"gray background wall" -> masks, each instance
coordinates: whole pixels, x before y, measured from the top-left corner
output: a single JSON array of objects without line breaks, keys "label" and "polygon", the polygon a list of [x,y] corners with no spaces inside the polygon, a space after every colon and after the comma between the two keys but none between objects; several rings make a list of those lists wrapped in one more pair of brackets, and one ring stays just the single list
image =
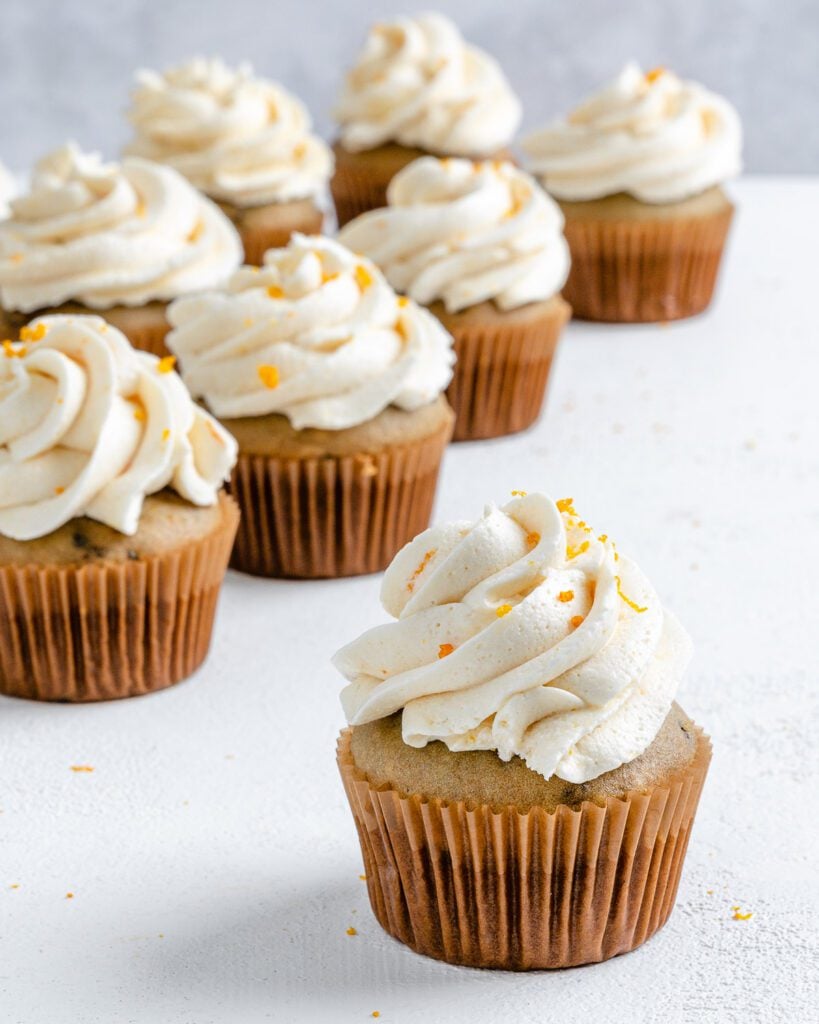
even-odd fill
[{"label": "gray background wall", "polygon": [[741,111],[746,131],[746,167],[752,171],[819,171],[819,0],[451,0],[335,0],[2,0],[3,29],[0,38],[0,157],[17,170],[68,137],[113,156],[128,133],[123,115],[133,69],[143,65],[159,67],[193,54],[220,54],[230,61],[250,60],[258,71],[285,83],[308,103],[320,132],[332,134],[330,111],[342,71],[352,59],[370,21],[433,6],[456,19],[467,37],[498,56],[525,105],[525,127],[535,126],[562,111],[633,56],[649,67],[662,64],[703,82],[732,99]]}]

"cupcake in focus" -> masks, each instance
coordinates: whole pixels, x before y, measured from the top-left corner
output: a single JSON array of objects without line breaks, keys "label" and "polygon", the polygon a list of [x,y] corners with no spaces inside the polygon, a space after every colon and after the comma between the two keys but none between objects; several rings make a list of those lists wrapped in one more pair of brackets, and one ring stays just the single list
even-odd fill
[{"label": "cupcake in focus", "polygon": [[221,489],[236,459],[236,442],[208,413],[196,406],[172,366],[173,360],[135,351],[121,332],[96,316],[45,316],[23,328],[23,342],[4,341],[0,367],[0,693],[55,701],[91,701],[139,695],[168,686],[192,674],[207,654],[217,600],[238,523],[237,506]]},{"label": "cupcake in focus", "polygon": [[214,287],[224,282],[241,262],[241,244],[234,227],[217,206],[194,190],[175,170],[137,158],[128,158],[120,165],[102,162],[97,154],[86,154],[70,143],[41,160],[34,169],[30,191],[10,201],[11,215],[0,223],[0,333],[12,337],[35,314],[97,312],[122,331],[135,346],[162,356],[168,325],[164,314],[168,301],[192,291]]},{"label": "cupcake in focus", "polygon": [[688,839],[710,758],[710,742],[673,700],[690,658],[690,641],[637,566],[578,518],[569,498],[556,504],[543,495],[519,493],[502,508],[490,505],[476,522],[460,521],[428,529],[400,552],[386,572],[380,597],[393,622],[374,627],[336,654],[334,663],[349,682],[341,698],[350,726],[341,736],[337,758],[360,838],[372,910],[385,930],[417,951],[452,963],[517,970],[564,967],[604,960],[637,947],[665,923],[673,907]]},{"label": "cupcake in focus", "polygon": [[243,512],[231,565],[248,573],[283,577],[337,577],[383,570],[397,550],[429,522],[442,453],[452,433],[453,414],[442,394],[450,381],[453,358],[450,336],[431,314],[395,294],[374,265],[329,239],[296,234],[287,247],[268,251],[261,268],[243,267],[232,277],[225,290],[179,300],[168,311],[173,328],[167,344],[179,357],[185,382],[239,441],[239,460],[230,486]]},{"label": "cupcake in focus", "polygon": [[453,381],[446,395],[456,412],[455,440],[495,437],[523,430],[540,415],[554,351],[571,309],[559,294],[569,271],[569,251],[562,233],[563,218],[559,209],[532,178],[509,163],[426,157],[413,162],[397,174],[387,189],[387,207],[361,215],[342,230],[339,241],[373,259],[395,289],[430,309],[454,338],[457,359]]},{"label": "cupcake in focus", "polygon": [[560,203],[566,218],[566,234],[572,253],[572,269],[564,292],[576,316],[594,320],[640,322],[663,321],[691,316],[705,310],[711,300],[734,207],[721,186],[741,171],[741,125],[734,107],[725,99],[660,67],[645,74],[633,62],[609,85],[566,117],[523,140],[529,168]]},{"label": "cupcake in focus", "polygon": [[336,171],[331,186],[340,226],[367,210],[385,206],[388,181],[408,163],[426,154],[480,158],[504,156],[521,120],[521,106],[495,59],[465,42],[455,24],[440,14],[430,13],[374,25],[354,67],[348,72],[336,112],[341,132],[335,145]]},{"label": "cupcake in focus", "polygon": [[246,263],[259,264],[266,249],[285,245],[294,231],[320,233],[323,219],[321,205],[333,168],[333,155],[325,143],[311,132],[310,116],[300,101],[276,83],[255,76],[248,64],[232,69],[219,60],[197,58],[161,73],[147,70],[139,71],[129,114],[136,135],[125,152],[174,167],[198,189],[216,201],[240,231]]}]

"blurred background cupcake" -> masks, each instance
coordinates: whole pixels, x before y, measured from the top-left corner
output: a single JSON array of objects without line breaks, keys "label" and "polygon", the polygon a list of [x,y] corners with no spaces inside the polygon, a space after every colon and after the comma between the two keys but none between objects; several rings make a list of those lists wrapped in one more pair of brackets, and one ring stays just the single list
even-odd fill
[{"label": "blurred background cupcake", "polygon": [[569,271],[569,251],[562,233],[563,217],[558,207],[531,177],[507,162],[474,162],[461,159],[424,157],[399,172],[387,188],[387,208],[363,214],[340,231],[340,240],[354,251],[366,254],[379,266],[395,289],[429,308],[453,336],[457,358],[454,376],[447,395],[456,413],[455,440],[486,438],[517,432],[531,425],[540,414],[554,351],[571,309],[559,294]]},{"label": "blurred background cupcake", "polygon": [[385,205],[388,181],[406,164],[424,154],[483,158],[508,155],[505,149],[513,138],[521,120],[521,106],[495,59],[465,42],[456,26],[442,15],[431,13],[374,25],[354,67],[349,71],[335,112],[340,131],[335,147],[336,172],[331,184],[340,226],[365,211]]},{"label": "blurred background cupcake", "polygon": [[734,107],[724,99],[660,67],[644,74],[636,64],[630,62],[612,83],[562,119],[523,140],[530,171],[540,176],[545,188],[558,199],[566,218],[566,234],[572,253],[572,269],[564,292],[576,316],[592,320],[641,322],[680,319],[703,311],[711,300],[734,207],[720,186],[741,171],[741,125]]},{"label": "blurred background cupcake", "polygon": [[257,575],[293,577],[338,577],[376,571],[386,566],[397,550],[429,522],[442,453],[451,435],[454,416],[443,394],[450,380],[453,358],[450,336],[432,315],[394,292],[374,265],[327,238],[296,235],[285,248],[268,251],[261,268],[243,267],[231,278],[225,290],[179,300],[168,311],[173,328],[167,344],[179,357],[185,382],[239,440],[239,460],[230,486],[242,509],[242,521],[231,565]]},{"label": "blurred background cupcake", "polygon": [[556,504],[543,495],[518,493],[503,509],[490,504],[477,522],[461,521],[428,529],[398,554],[383,578],[381,601],[395,621],[374,627],[337,653],[333,662],[349,682],[341,697],[350,726],[341,736],[337,758],[360,838],[372,908],[383,928],[417,951],[455,964],[515,970],[564,967],[603,960],[637,947],[665,923],[673,907],[690,831],[710,759],[710,742],[673,701],[691,655],[690,641],[637,566],[578,518],[569,498]]},{"label": "blurred background cupcake", "polygon": [[29,191],[10,202],[10,216],[0,222],[0,329],[4,337],[13,337],[33,314],[99,312],[137,347],[161,355],[168,326],[165,316],[166,302],[181,295],[223,283],[241,262],[241,244],[234,227],[221,211],[171,168],[133,157],[120,164],[102,162],[98,154],[84,153],[71,143],[46,156],[35,166]]},{"label": "blurred background cupcake", "polygon": [[133,696],[166,687],[192,674],[207,654],[218,596],[238,522],[237,506],[221,489],[236,459],[236,441],[206,412],[193,403],[171,360],[135,351],[121,332],[96,316],[50,316],[35,320],[24,329],[25,343],[4,342],[0,366],[0,692],[8,695],[58,701],[89,701]]},{"label": "blurred background cupcake", "polygon": [[333,169],[333,156],[327,145],[311,131],[311,118],[302,103],[278,84],[255,76],[248,64],[232,69],[219,59],[196,58],[162,73],[148,70],[139,71],[129,114],[136,135],[125,152],[174,167],[200,190],[216,201],[237,227],[243,243],[246,263],[259,264],[266,249],[285,245],[294,231],[320,233],[324,216],[321,207]]},{"label": "blurred background cupcake", "polygon": [[0,161],[0,219],[5,218],[10,213],[9,202],[18,191],[16,182],[14,177],[2,161]]}]

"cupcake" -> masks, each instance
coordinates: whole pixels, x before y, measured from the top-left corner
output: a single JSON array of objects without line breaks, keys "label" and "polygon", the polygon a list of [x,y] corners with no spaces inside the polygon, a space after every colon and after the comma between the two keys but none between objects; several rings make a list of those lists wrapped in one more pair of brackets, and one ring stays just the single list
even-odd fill
[{"label": "cupcake", "polygon": [[179,357],[185,382],[239,441],[239,458],[230,486],[243,512],[231,565],[256,575],[286,577],[338,577],[382,570],[407,541],[428,524],[443,450],[451,436],[453,415],[442,393],[451,379],[452,339],[431,314],[395,294],[374,265],[327,238],[295,235],[287,247],[268,251],[261,268],[244,267],[233,276],[225,290],[179,300],[171,305],[169,346]]},{"label": "cupcake", "polygon": [[529,167],[559,201],[566,218],[566,235],[572,252],[572,268],[564,292],[576,316],[594,320],[636,322],[664,321],[692,316],[706,309],[711,299],[734,207],[720,186],[741,170],[741,128],[737,112],[726,100],[659,67],[645,74],[634,64],[628,64],[612,84],[577,108],[566,118],[523,140]]},{"label": "cupcake", "polygon": [[0,370],[0,693],[42,700],[89,701],[133,696],[164,688],[190,675],[206,657],[218,595],[238,523],[237,506],[220,488],[236,459],[236,441],[207,413],[195,405],[172,366],[173,360],[135,351],[120,331],[96,316],[57,316],[39,318],[23,329],[24,342],[3,341]]},{"label": "cupcake", "polygon": [[9,202],[17,194],[17,184],[13,176],[2,161],[0,161],[0,219],[7,217],[10,213]]},{"label": "cupcake", "polygon": [[246,263],[259,264],[266,249],[285,245],[294,231],[320,233],[324,216],[319,204],[325,193],[333,167],[333,156],[326,144],[311,132],[310,116],[303,105],[280,85],[254,76],[248,64],[232,69],[218,59],[207,60],[199,58],[163,72],[139,71],[130,114],[136,135],[125,152],[173,167],[201,191],[216,201],[237,227],[243,243]]},{"label": "cupcake", "polygon": [[165,316],[166,302],[183,294],[223,283],[241,262],[241,243],[231,223],[212,202],[199,194],[174,170],[135,157],[118,164],[103,164],[97,154],[85,154],[70,143],[43,159],[34,170],[30,192],[10,201],[11,216],[0,223],[0,331],[4,337],[14,336],[33,314],[100,312],[138,348],[162,355],[168,326]]},{"label": "cupcake", "polygon": [[348,73],[336,112],[341,131],[335,145],[336,171],[331,187],[340,225],[369,209],[385,206],[388,181],[406,164],[426,154],[480,158],[504,156],[521,120],[521,106],[495,59],[465,42],[453,22],[438,14],[430,13],[373,26],[354,68]]},{"label": "cupcake", "polygon": [[531,177],[507,162],[474,163],[469,160],[426,157],[413,162],[397,174],[387,189],[387,208],[362,214],[340,231],[340,242],[372,258],[395,288],[431,310],[453,336],[457,360],[454,377],[447,395],[456,413],[455,440],[488,438],[517,432],[531,425],[540,413],[552,359],[561,331],[571,312],[559,294],[569,270],[569,251],[562,233],[563,219],[559,209]]},{"label": "cupcake", "polygon": [[461,521],[426,530],[402,550],[387,570],[381,592],[383,606],[396,621],[371,629],[335,655],[334,664],[349,681],[341,697],[350,728],[341,734],[338,763],[358,830],[373,912],[386,931],[418,952],[456,964],[517,970],[565,967],[604,960],[639,946],[665,923],[672,909],[691,828],[710,758],[710,742],[673,700],[690,657],[690,640],[636,566],[578,518],[569,499],[554,503],[544,495],[519,493],[504,507],[489,506],[478,522]]}]

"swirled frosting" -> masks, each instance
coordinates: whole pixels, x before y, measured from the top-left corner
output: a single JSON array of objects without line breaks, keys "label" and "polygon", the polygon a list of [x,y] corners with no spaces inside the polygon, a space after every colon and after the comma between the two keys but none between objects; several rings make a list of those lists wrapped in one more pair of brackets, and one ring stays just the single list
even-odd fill
[{"label": "swirled frosting", "polygon": [[671,203],[696,195],[737,175],[741,169],[741,124],[736,110],[726,99],[660,68],[644,74],[636,64],[630,62],[610,85],[581,105],[567,117],[529,136],[523,143],[530,170],[541,177],[547,191],[566,201],[588,200],[625,192],[646,203]]},{"label": "swirled frosting", "polygon": [[0,161],[0,218],[6,217],[9,213],[9,202],[17,192],[17,188],[15,180],[13,176],[4,164]]},{"label": "swirled frosting", "polygon": [[185,293],[221,284],[242,260],[241,242],[232,224],[216,205],[195,191],[174,169],[136,158],[127,159],[121,164],[103,164],[97,154],[84,154],[70,143],[46,157],[35,168],[30,192],[11,201],[11,218],[0,223],[0,302],[5,309],[29,312],[75,300],[92,309],[105,309],[115,305],[138,306],[153,300],[167,301]]},{"label": "swirled frosting", "polygon": [[45,536],[75,517],[87,516],[130,536],[136,532],[144,498],[168,486],[195,505],[214,505],[221,484],[228,476],[236,458],[236,441],[206,412],[194,404],[170,361],[134,350],[119,331],[96,316],[46,316],[23,328],[21,343],[5,342],[0,358],[0,534],[23,541]]},{"label": "swirled frosting", "polygon": [[484,52],[467,44],[452,21],[438,14],[425,14],[373,26],[355,66],[348,74],[336,112],[344,148],[351,152],[372,149],[390,141],[443,154],[474,156],[487,155],[510,143],[521,120],[521,106],[496,61]]},{"label": "swirled frosting", "polygon": [[180,358],[185,380],[194,396],[202,397],[217,416],[231,418],[279,413],[287,416],[295,428],[315,427],[336,430],[366,422],[391,404],[410,411],[429,403],[444,391],[451,378],[454,357],[451,337],[433,316],[410,301],[397,296],[374,265],[331,239],[295,234],[286,248],[268,250],[262,268],[244,267],[231,278],[226,290],[182,299],[172,304],[168,316],[173,328],[165,342]]},{"label": "swirled frosting", "polygon": [[665,718],[690,655],[690,641],[674,618],[664,610],[646,578],[630,560],[618,556],[610,539],[596,535],[576,515],[569,499],[556,503],[541,494],[520,495],[501,508],[490,506],[478,522],[457,522],[428,529],[400,551],[385,574],[381,596],[385,608],[398,621],[373,628],[337,653],[333,662],[349,681],[341,699],[350,724],[362,724],[402,711],[403,741],[416,748],[438,739],[454,751],[495,750],[504,761],[519,755],[532,770],[579,784],[635,758],[649,746]]},{"label": "swirled frosting", "polygon": [[467,160],[424,157],[408,165],[392,179],[387,192],[388,207],[361,215],[342,229],[338,238],[355,251],[367,254],[383,271],[393,287],[425,305],[441,299],[450,313],[492,299],[502,311],[554,296],[566,281],[569,268],[569,250],[562,233],[563,219],[561,211],[532,178],[507,162],[473,163]]},{"label": "swirled frosting", "polygon": [[174,167],[202,192],[240,207],[246,207],[315,197],[322,193],[333,171],[332,153],[323,141],[311,132],[310,117],[301,102],[276,83],[255,77],[247,64],[232,70],[220,60],[198,58],[161,73],[147,70],[139,71],[130,114],[136,136],[125,152]]}]

